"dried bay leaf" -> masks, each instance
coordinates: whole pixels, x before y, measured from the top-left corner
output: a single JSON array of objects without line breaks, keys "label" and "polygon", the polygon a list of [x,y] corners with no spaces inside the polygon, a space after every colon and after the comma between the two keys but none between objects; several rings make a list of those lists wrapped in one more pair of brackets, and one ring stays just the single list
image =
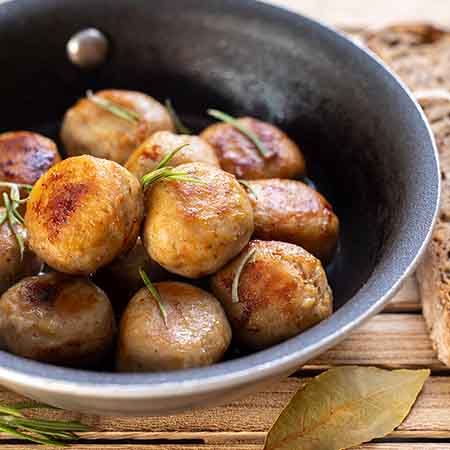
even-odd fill
[{"label": "dried bay leaf", "polygon": [[264,450],[337,450],[357,445],[387,435],[402,422],[409,412],[430,373],[430,370],[397,370],[391,371],[370,367],[347,366],[331,369],[315,378],[296,393],[272,427],[266,439]]}]

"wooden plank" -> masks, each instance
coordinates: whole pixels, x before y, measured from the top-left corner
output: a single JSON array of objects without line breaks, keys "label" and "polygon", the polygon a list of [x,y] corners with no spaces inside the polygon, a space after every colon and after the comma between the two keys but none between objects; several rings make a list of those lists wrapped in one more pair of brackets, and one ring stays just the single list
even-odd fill
[{"label": "wooden plank", "polygon": [[374,365],[391,368],[419,368],[428,367],[435,371],[448,370],[437,358],[433,349],[423,317],[417,314],[380,314],[372,319],[355,331],[343,342],[305,366],[305,369],[311,369],[318,370],[339,365]]},{"label": "wooden plank", "polygon": [[[80,420],[94,428],[92,432],[80,434],[84,439],[97,440],[187,440],[201,441],[211,444],[237,443],[241,442],[254,444],[263,442],[266,433],[289,400],[307,379],[291,377],[248,397],[224,406],[186,413],[175,416],[147,417],[98,417],[53,410],[47,411],[41,410],[37,413],[39,417]],[[410,414],[403,423],[391,436],[399,438],[450,438],[450,377],[430,377]],[[23,400],[17,396],[5,391],[0,391],[0,403]],[[8,437],[2,434],[0,438],[4,440]]]},{"label": "wooden plank", "polygon": [[421,304],[419,291],[417,282],[415,274],[407,279],[402,287],[395,297],[385,306],[384,312],[417,312],[421,311]]},{"label": "wooden plank", "polygon": [[[225,444],[222,446],[202,444],[197,443],[195,444],[141,444],[137,445],[133,444],[124,444],[120,445],[108,444],[77,444],[69,446],[73,450],[218,450],[263,450],[263,444]],[[356,447],[352,447],[352,450],[449,450],[450,443],[425,443],[415,442],[413,443],[384,443],[366,444]],[[22,445],[2,445],[1,448],[5,450],[22,450],[26,449],[45,450],[53,450],[54,447],[31,445],[26,445],[26,448]]]}]

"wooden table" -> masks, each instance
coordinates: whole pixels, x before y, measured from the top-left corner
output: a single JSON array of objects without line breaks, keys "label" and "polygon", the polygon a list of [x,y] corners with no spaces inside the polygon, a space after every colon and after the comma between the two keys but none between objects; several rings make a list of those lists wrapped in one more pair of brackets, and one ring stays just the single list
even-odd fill
[{"label": "wooden table", "polygon": [[[385,311],[372,319],[358,330],[351,334],[347,340],[310,363],[297,374],[254,395],[221,407],[169,417],[130,418],[120,417],[100,417],[81,415],[67,412],[39,411],[41,416],[76,419],[92,426],[93,431],[81,434],[82,442],[71,447],[76,450],[123,450],[127,449],[146,450],[260,450],[266,433],[286,403],[304,380],[331,366],[354,364],[363,365],[374,365],[387,368],[432,368],[432,374],[409,416],[391,435],[379,442],[364,445],[359,449],[372,450],[439,450],[450,449],[450,371],[437,360],[429,339],[421,313],[421,307],[415,278],[410,278],[394,300],[386,307]],[[379,0],[372,2],[361,0],[273,0],[274,2],[308,14],[332,24],[359,25],[376,25],[395,20],[431,20],[444,24],[450,24],[449,0],[409,0],[405,1]],[[34,449],[39,446],[18,443],[7,436],[0,434],[0,450]],[[21,401],[21,397],[0,388],[0,403]]]},{"label": "wooden table", "polygon": [[[347,340],[310,363],[297,374],[258,393],[238,401],[219,407],[176,416],[139,418],[111,417],[97,417],[57,411],[39,412],[40,416],[76,419],[92,426],[94,431],[81,434],[83,443],[72,446],[77,450],[123,450],[127,449],[146,450],[261,450],[265,434],[291,396],[301,385],[304,380],[331,366],[351,364],[372,365],[389,368],[432,368],[432,374],[412,411],[403,424],[382,442],[363,445],[362,450],[401,450],[450,449],[450,376],[450,372],[436,358],[424,324],[415,278],[410,278],[396,297],[386,308],[383,313],[375,317],[349,336]],[[6,436],[0,435],[0,450],[33,449],[34,445],[19,445]],[[0,389],[0,403],[6,403],[24,400],[10,392]]]}]

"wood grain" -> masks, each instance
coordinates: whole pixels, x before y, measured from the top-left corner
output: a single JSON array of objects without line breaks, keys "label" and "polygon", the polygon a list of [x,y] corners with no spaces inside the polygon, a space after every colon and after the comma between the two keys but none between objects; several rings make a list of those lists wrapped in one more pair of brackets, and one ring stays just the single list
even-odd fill
[{"label": "wood grain", "polygon": [[386,312],[421,312],[421,304],[419,291],[417,281],[415,275],[413,275],[406,280],[404,284],[400,290],[392,300],[386,306],[384,310]]},{"label": "wood grain", "polygon": [[[80,420],[94,428],[92,432],[79,434],[85,439],[94,440],[174,440],[200,441],[211,444],[240,443],[262,443],[266,433],[288,401],[307,379],[291,377],[247,398],[220,407],[187,413],[175,416],[130,418],[124,417],[98,417],[53,410],[39,412],[39,417]],[[408,417],[392,435],[399,438],[450,438],[450,377],[431,377],[426,383],[422,392]],[[17,396],[5,391],[0,391],[0,402],[13,402],[22,400]],[[0,439],[11,439],[5,435],[0,435]]]},{"label": "wood grain", "polygon": [[[118,445],[111,444],[103,445],[81,444],[69,446],[73,450],[220,450],[263,450],[263,444],[258,444],[254,445],[250,444],[226,444],[222,446],[197,444],[178,444],[174,445],[168,444],[151,445],[153,444],[143,445],[126,444]],[[367,444],[352,448],[352,450],[449,450],[450,445],[443,443],[422,443],[391,443]],[[7,450],[22,450],[26,449],[41,450],[54,450],[54,447],[39,446],[33,445],[28,445],[25,447],[21,445],[2,445],[2,449]]]}]

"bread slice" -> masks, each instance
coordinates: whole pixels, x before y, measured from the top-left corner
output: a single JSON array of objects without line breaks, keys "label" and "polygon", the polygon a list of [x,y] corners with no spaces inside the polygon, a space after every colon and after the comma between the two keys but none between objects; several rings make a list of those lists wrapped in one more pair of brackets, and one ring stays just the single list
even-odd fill
[{"label": "bread slice", "polygon": [[403,80],[418,98],[433,130],[438,148],[441,166],[442,192],[440,215],[433,233],[432,240],[417,270],[417,275],[423,307],[423,313],[435,348],[441,361],[450,367],[450,32],[427,24],[400,24],[372,32],[363,31],[356,35],[357,39],[383,59]]},{"label": "bread slice", "polygon": [[362,39],[367,47],[383,59],[400,77],[412,90],[436,89],[437,88],[450,90],[450,32],[427,24],[399,24],[372,32],[363,32]]},{"label": "bread slice", "polygon": [[438,148],[441,166],[442,193],[440,213],[433,233],[432,240],[417,270],[417,275],[423,308],[423,312],[434,346],[437,351],[439,359],[448,366],[450,366],[450,100],[446,98],[440,98],[422,99],[420,102],[425,112],[433,130]]}]

